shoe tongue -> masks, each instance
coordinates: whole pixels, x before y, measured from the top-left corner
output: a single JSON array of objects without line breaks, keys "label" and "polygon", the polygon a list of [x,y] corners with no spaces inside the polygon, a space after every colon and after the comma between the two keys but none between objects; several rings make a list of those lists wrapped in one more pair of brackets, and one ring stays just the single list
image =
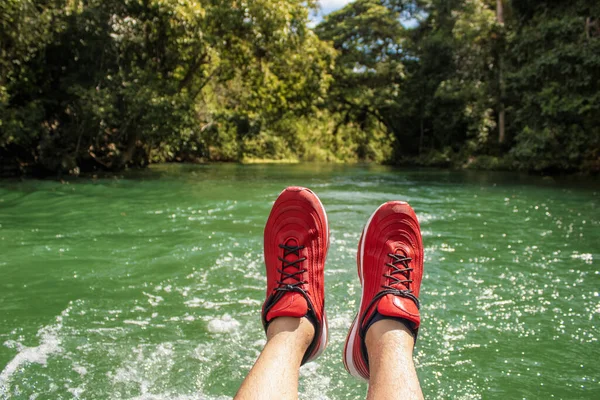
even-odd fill
[{"label": "shoe tongue", "polygon": [[381,315],[398,318],[405,319],[415,323],[417,328],[420,321],[419,314],[419,310],[412,299],[396,296],[392,294],[386,294],[379,302],[377,306],[377,310]]},{"label": "shoe tongue", "polygon": [[[413,300],[392,294],[387,294],[377,303],[377,310],[380,314],[385,316],[406,319],[415,323],[418,324],[419,320],[419,309]],[[406,283],[399,282],[393,283],[394,279],[390,279],[389,282],[393,288],[403,291],[409,289]],[[392,275],[399,280],[409,279],[410,274],[396,273]],[[403,250],[397,250],[393,253],[399,256],[405,257],[407,256]],[[394,265],[403,270],[406,266],[399,262]],[[395,270],[390,267],[389,272],[390,274]]]},{"label": "shoe tongue", "polygon": [[308,305],[306,300],[302,294],[295,292],[285,292],[281,299],[270,309],[265,320],[270,321],[275,318],[284,316],[300,318],[306,315],[308,311]]},{"label": "shoe tongue", "polygon": [[[268,322],[274,318],[283,316],[294,317],[302,317],[306,315],[308,311],[308,304],[305,298],[301,293],[289,291],[284,293],[282,297],[277,302],[268,312],[266,318]],[[302,257],[299,256],[294,253],[291,253],[284,257],[287,262],[292,262]],[[302,267],[300,262],[297,268],[292,266],[285,267],[284,271],[288,273],[293,273]],[[285,246],[298,246],[299,244],[297,240],[292,238],[286,241]],[[293,284],[299,282],[293,278],[286,278],[281,281],[285,284]],[[300,280],[303,276],[297,275]]]}]

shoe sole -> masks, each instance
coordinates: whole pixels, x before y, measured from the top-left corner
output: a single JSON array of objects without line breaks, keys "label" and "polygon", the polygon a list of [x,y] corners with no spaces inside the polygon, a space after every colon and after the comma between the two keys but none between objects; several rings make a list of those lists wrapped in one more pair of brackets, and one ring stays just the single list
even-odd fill
[{"label": "shoe sole", "polygon": [[378,211],[383,207],[391,203],[395,203],[404,205],[408,205],[408,202],[398,201],[391,202],[387,202],[379,206],[371,215],[362,231],[357,264],[358,274],[361,285],[361,299],[358,311],[353,321],[345,344],[343,357],[344,365],[347,371],[353,376],[367,382],[369,381],[358,371],[353,358],[353,354],[354,342],[358,334],[359,324],[357,323],[360,312],[362,308],[364,298],[363,297],[363,268],[364,248],[366,235],[373,218]]}]

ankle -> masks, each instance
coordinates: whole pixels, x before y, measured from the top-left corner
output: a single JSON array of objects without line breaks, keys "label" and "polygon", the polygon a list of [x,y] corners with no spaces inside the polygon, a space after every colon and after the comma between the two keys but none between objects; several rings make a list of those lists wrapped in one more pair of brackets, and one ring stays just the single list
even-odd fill
[{"label": "ankle", "polygon": [[370,372],[369,383],[369,393],[367,399],[389,399],[393,398],[412,399],[423,399],[413,359],[413,352],[415,340],[412,331],[400,320],[383,319],[373,323],[367,331],[365,341],[368,353],[368,359]]},{"label": "ankle", "polygon": [[408,347],[412,349],[414,345],[415,339],[413,334],[406,324],[399,320],[393,319],[382,319],[372,324],[367,330],[365,338],[365,344],[368,351],[376,346],[389,345],[400,346],[404,348]]},{"label": "ankle", "polygon": [[307,318],[281,317],[277,317],[269,324],[267,332],[267,341],[277,340],[279,337],[289,343],[299,347],[304,352],[312,342],[315,334],[315,330],[313,325]]}]

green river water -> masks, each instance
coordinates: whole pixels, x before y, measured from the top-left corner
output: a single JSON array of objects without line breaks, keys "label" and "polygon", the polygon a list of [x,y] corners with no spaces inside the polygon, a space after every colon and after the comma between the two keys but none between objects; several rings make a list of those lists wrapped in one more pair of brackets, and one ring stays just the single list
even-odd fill
[{"label": "green river water", "polygon": [[367,166],[303,165],[230,165],[161,165],[115,178],[79,179],[66,182],[26,180],[0,182],[0,399],[231,399],[266,341],[259,318],[265,283],[261,236],[271,205],[284,186],[301,185],[312,188],[321,198],[329,217],[331,244],[326,266],[326,305],[330,328],[330,344],[323,356],[301,369],[300,399],[362,399],[367,386],[346,374],[341,357],[345,336],[359,303],[360,288],[355,265],[356,249],[362,225],[379,204],[392,199],[408,200],[419,215],[425,248],[425,272],[421,290],[422,326],[414,357],[426,399],[600,399],[600,208],[600,186],[596,180],[547,180],[517,174],[404,170]]}]

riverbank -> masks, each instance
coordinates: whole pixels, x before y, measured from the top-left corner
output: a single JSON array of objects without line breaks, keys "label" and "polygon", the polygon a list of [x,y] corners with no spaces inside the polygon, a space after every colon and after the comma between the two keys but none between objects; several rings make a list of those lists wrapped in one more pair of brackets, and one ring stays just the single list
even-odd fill
[{"label": "riverbank", "polygon": [[110,170],[98,167],[82,171],[78,168],[68,171],[62,171],[56,172],[45,169],[39,165],[23,164],[14,159],[0,158],[0,178],[53,178],[60,179],[70,176],[79,176],[86,177],[119,175],[125,171],[135,169],[143,169],[149,166],[165,163],[176,163],[198,165],[229,163],[244,165],[265,164],[294,164],[311,163],[355,165],[362,164],[384,165],[405,168],[431,168],[455,171],[465,170],[486,171],[507,171],[528,173],[532,175],[553,177],[558,176],[597,176],[600,172],[600,159],[596,164],[590,163],[586,170],[562,170],[554,168],[546,169],[525,169],[513,158],[507,156],[503,157],[489,156],[463,156],[450,153],[433,152],[420,157],[405,157],[393,162],[389,161],[381,163],[358,161],[347,161],[303,160],[299,158],[272,159],[268,158],[244,158],[239,161],[217,161],[198,158],[194,159],[189,158],[185,161],[173,160],[168,160],[157,163],[152,163],[142,166],[127,166],[119,170]]},{"label": "riverbank", "polygon": [[501,177],[500,181],[509,181],[520,182],[524,184],[537,184],[541,183],[566,187],[583,184],[600,190],[600,182],[597,178],[597,174],[585,173],[565,173],[543,174],[538,172],[503,169],[484,169],[475,164],[467,166],[461,165],[456,166],[450,163],[434,165],[423,163],[418,165],[406,163],[390,164],[356,162],[352,163],[318,162],[304,162],[296,160],[253,160],[249,162],[188,162],[156,163],[143,167],[126,168],[118,172],[101,170],[81,173],[77,175],[33,174],[14,174],[1,176],[0,181],[8,184],[12,182],[36,180],[47,181],[56,181],[66,184],[71,184],[88,181],[95,182],[110,180],[118,181],[124,179],[161,179],[165,176],[190,174],[193,176],[197,175],[196,168],[211,171],[229,171],[236,176],[241,171],[255,171],[259,173],[273,169],[287,170],[294,168],[313,170],[317,173],[324,170],[352,171],[364,168],[374,171],[422,171],[423,173],[462,174],[466,176],[475,176],[479,174],[489,174]]}]

